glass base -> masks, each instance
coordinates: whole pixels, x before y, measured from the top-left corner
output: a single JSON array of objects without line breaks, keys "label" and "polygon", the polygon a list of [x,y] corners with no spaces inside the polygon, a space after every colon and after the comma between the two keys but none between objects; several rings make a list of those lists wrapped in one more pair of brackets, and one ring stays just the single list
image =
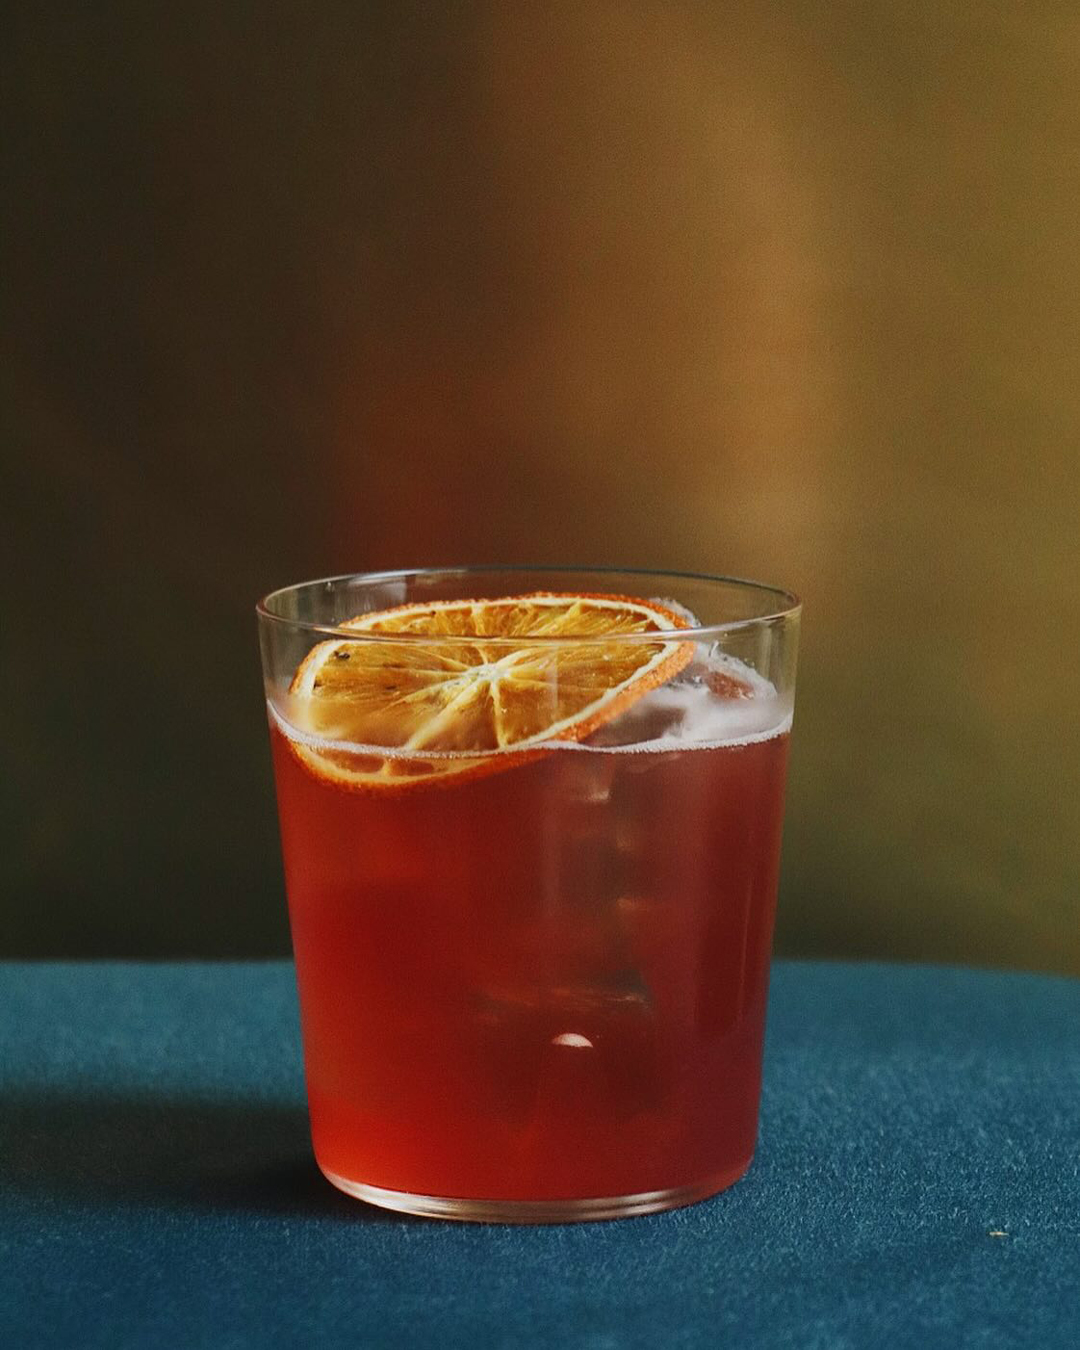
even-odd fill
[{"label": "glass base", "polygon": [[686,1206],[716,1194],[738,1181],[747,1170],[751,1159],[696,1185],[609,1197],[537,1201],[459,1198],[425,1195],[387,1189],[347,1179],[323,1168],[325,1177],[336,1187],[352,1197],[382,1208],[420,1217],[476,1222],[521,1224],[565,1223],[633,1217]]}]

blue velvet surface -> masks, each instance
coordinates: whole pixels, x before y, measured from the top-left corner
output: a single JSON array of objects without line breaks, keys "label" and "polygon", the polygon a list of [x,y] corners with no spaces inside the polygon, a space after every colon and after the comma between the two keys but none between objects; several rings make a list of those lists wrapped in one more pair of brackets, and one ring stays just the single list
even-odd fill
[{"label": "blue velvet surface", "polygon": [[86,1347],[459,1347],[800,1347],[1080,1347],[1080,981],[935,968],[779,963],[773,981],[761,1140],[749,1177],[724,1195],[682,1211],[611,1223],[527,1229],[403,1220],[343,1198],[319,1177],[309,1156],[292,966],[276,963],[211,965],[10,965],[0,968],[2,1103],[0,1222],[0,1346]]}]

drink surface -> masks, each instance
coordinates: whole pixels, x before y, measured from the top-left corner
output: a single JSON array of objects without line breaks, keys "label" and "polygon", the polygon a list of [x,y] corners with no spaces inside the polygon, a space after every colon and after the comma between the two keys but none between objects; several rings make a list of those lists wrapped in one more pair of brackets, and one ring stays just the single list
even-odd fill
[{"label": "drink surface", "polygon": [[[790,716],[766,681],[728,658],[698,664],[642,698],[582,744],[564,743],[494,773],[411,790],[353,790],[313,771],[301,752],[313,743],[270,710],[290,916],[299,985],[314,1146],[323,1170],[364,1185],[420,1194],[511,1200],[578,1199],[669,1189],[740,1175],[753,1154]],[[337,747],[337,756],[371,755],[371,747]]]}]

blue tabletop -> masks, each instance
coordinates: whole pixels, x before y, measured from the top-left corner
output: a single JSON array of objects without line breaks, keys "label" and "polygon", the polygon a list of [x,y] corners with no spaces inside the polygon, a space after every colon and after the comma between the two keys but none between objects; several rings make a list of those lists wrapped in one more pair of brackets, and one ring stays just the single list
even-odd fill
[{"label": "blue tabletop", "polygon": [[1080,1346],[1080,981],[923,967],[780,962],[773,981],[760,1147],[749,1176],[725,1194],[683,1211],[601,1224],[516,1228],[401,1219],[338,1195],[316,1172],[308,1145],[292,966],[261,964],[65,964],[0,966],[0,1344],[12,1347],[379,1347],[573,1347],[578,1350],[666,1347],[1061,1346]]}]

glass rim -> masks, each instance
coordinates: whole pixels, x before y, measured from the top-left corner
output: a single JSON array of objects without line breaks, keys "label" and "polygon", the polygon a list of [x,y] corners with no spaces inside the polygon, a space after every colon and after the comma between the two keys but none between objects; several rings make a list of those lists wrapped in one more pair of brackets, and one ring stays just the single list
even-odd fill
[{"label": "glass rim", "polygon": [[[484,646],[558,645],[590,643],[646,643],[660,641],[704,641],[711,636],[787,622],[800,616],[803,603],[795,593],[774,585],[728,575],[615,566],[506,565],[484,564],[460,566],[439,566],[337,574],[278,587],[262,596],[254,608],[259,619],[326,638],[430,645],[434,639],[441,645],[476,645],[477,635],[452,634],[358,632],[338,624],[314,622],[273,612],[272,602],[291,593],[348,582],[361,582],[373,585],[427,578],[481,577],[498,575],[526,577],[553,573],[641,578],[654,581],[693,582],[727,586],[775,597],[775,607],[750,617],[643,633],[608,634],[602,637],[546,634],[483,637]],[[462,595],[462,601],[503,598]],[[639,595],[625,598],[647,601],[649,597]],[[664,603],[663,596],[656,596],[657,603]]]}]

